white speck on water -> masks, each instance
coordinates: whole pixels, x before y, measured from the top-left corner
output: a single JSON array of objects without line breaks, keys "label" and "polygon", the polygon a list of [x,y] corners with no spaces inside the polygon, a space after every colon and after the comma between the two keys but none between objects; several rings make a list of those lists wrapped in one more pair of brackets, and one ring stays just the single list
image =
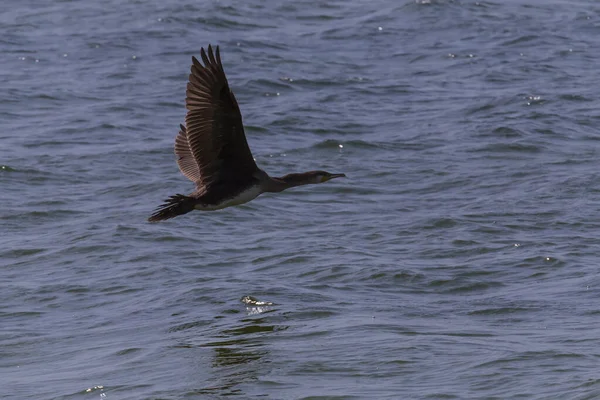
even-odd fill
[{"label": "white speck on water", "polygon": [[252,296],[243,296],[241,300],[241,302],[247,305],[252,306],[269,306],[274,305],[274,303],[267,301],[259,301],[259,300]]},{"label": "white speck on water", "polygon": [[380,26],[379,28],[378,26],[378,30],[381,31],[384,29]]},{"label": "white speck on water", "polygon": [[132,58],[133,59],[135,60],[137,57],[136,55],[133,55]]},{"label": "white speck on water", "polygon": [[64,52],[63,57],[67,57],[68,55],[69,54],[65,53]]},{"label": "white speck on water", "polygon": [[338,145],[341,150],[343,147],[343,146],[344,145],[340,144]]},{"label": "white speck on water", "polygon": [[86,393],[93,392],[91,391],[98,390],[103,390],[104,386],[102,385],[99,385],[86,389]]},{"label": "white speck on water", "polygon": [[528,100],[527,105],[530,105],[534,103],[538,103],[541,102],[542,98],[541,96],[531,95],[533,96],[528,96],[527,99]]},{"label": "white speck on water", "polygon": [[157,21],[160,22],[163,20],[163,19],[159,17],[158,19],[157,17]]}]

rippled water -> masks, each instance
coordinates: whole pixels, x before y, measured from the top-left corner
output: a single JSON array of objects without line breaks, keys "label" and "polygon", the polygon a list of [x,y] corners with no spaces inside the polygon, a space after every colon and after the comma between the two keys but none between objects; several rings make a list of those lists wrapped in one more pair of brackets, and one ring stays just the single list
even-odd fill
[{"label": "rippled water", "polygon": [[[188,1],[7,1],[0,17],[0,119],[0,283],[0,397],[10,399],[153,399],[210,398],[335,399],[600,398],[598,359],[600,355],[598,252],[600,224],[599,84],[600,4],[592,1],[296,1],[196,2]],[[164,223],[150,224],[145,220],[167,195],[192,191],[192,186],[178,171],[171,146],[185,114],[184,97],[191,56],[210,43],[220,45],[225,69],[242,109],[249,143],[259,166],[273,175],[317,169],[346,173],[350,178],[263,196],[246,205],[210,213],[194,212]]]}]

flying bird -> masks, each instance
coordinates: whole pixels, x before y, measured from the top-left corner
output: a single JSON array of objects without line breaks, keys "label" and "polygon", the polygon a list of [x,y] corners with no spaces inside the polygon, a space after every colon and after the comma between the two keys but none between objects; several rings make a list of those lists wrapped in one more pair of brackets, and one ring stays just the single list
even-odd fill
[{"label": "flying bird", "polygon": [[203,64],[193,57],[186,93],[186,104],[187,112],[184,125],[180,125],[180,130],[175,140],[175,152],[179,168],[184,175],[195,184],[196,188],[190,195],[177,194],[168,198],[162,205],[158,207],[148,220],[152,222],[170,219],[194,210],[212,211],[249,202],[261,194],[268,192],[280,192],[289,188],[302,185],[322,183],[346,175],[319,171],[289,174],[281,177],[271,177],[256,165],[245,136],[240,109],[233,93],[230,89],[223,69],[218,45],[215,52],[209,44],[207,52],[202,48],[200,53]]}]

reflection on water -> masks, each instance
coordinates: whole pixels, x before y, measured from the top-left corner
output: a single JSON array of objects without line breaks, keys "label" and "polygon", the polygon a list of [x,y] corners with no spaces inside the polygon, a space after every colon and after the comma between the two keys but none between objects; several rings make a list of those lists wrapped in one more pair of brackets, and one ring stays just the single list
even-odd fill
[{"label": "reflection on water", "polygon": [[257,379],[260,368],[260,364],[264,362],[264,358],[268,356],[268,352],[261,343],[248,339],[241,339],[222,342],[216,342],[204,345],[208,347],[214,347],[214,358],[211,366],[213,370],[213,375],[217,378],[212,382],[213,385],[199,389],[195,392],[199,394],[214,394],[225,395],[238,393],[241,391],[237,386]]},{"label": "reflection on water", "polygon": [[188,394],[213,395],[230,395],[242,393],[239,385],[257,380],[264,364],[269,363],[268,341],[271,334],[289,328],[286,326],[269,324],[269,317],[240,319],[238,326],[228,324],[228,328],[220,330],[216,340],[195,344],[188,343],[180,347],[194,348],[201,347],[210,348],[214,350],[212,361],[210,365],[210,375],[214,377],[210,385],[190,392]]}]

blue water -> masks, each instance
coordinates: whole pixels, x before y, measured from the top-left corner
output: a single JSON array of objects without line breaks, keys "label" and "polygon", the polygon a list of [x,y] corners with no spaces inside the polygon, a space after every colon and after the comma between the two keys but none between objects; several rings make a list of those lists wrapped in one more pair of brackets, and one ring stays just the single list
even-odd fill
[{"label": "blue water", "polygon": [[[0,18],[0,327],[0,399],[255,399],[600,399],[599,346],[600,120],[600,4],[593,1],[295,1],[104,1],[5,1]],[[184,98],[191,57],[209,44],[220,46],[224,67],[243,114],[248,141],[258,165],[273,176],[316,169],[345,173],[349,178],[262,196],[243,206],[212,212],[195,212],[155,225],[145,221],[167,195],[192,192],[194,186],[177,171],[172,144],[185,115]],[[242,302],[246,295],[265,303]]]}]

